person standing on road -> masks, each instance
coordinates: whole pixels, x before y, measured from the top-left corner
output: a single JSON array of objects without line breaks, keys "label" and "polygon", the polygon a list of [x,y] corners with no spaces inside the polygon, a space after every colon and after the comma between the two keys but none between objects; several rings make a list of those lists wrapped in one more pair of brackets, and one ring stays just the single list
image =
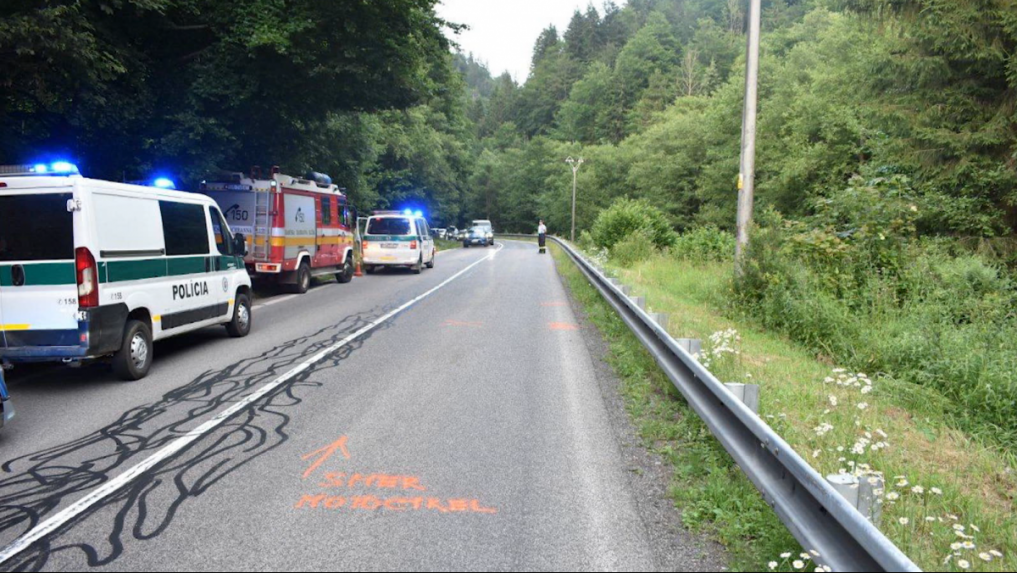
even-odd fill
[{"label": "person standing on road", "polygon": [[538,239],[539,247],[542,249],[546,247],[546,240],[547,228],[541,219],[538,226]]}]

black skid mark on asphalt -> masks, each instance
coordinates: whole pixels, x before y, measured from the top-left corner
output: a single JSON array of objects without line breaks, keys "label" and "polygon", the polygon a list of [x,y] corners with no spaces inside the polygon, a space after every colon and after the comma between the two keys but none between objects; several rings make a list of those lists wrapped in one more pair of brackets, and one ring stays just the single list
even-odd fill
[{"label": "black skid mark on asphalt", "polygon": [[[16,530],[18,536],[28,532],[64,503],[74,501],[113,478],[116,470],[125,470],[163,448],[246,395],[362,329],[391,309],[384,309],[370,317],[360,315],[279,346],[263,354],[202,375],[187,384],[166,394],[159,402],[127,411],[115,422],[94,433],[62,445],[5,462],[0,471],[11,476],[0,480],[0,533]],[[156,538],[169,527],[182,504],[200,496],[229,475],[287,442],[290,416],[287,412],[302,402],[307,391],[322,386],[310,379],[316,374],[337,367],[380,330],[391,328],[390,320],[316,363],[178,454],[156,466],[4,565],[3,570],[40,571],[55,554],[81,550],[91,567],[108,565],[123,555],[125,534],[142,541]],[[107,538],[108,549],[84,544],[59,545],[60,536],[106,507],[119,507]],[[169,505],[149,501],[153,494],[171,486],[175,491]]]}]

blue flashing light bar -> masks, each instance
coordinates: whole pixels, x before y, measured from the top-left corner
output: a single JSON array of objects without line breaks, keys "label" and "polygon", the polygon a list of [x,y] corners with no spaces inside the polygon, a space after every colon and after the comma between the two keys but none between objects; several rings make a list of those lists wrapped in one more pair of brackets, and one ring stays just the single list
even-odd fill
[{"label": "blue flashing light bar", "polygon": [[175,190],[176,189],[176,185],[170,178],[161,177],[154,180],[152,184],[155,188]]},{"label": "blue flashing light bar", "polygon": [[58,161],[50,164],[50,171],[54,173],[63,174],[78,174],[79,172],[77,166],[69,162],[63,161]]},{"label": "blue flashing light bar", "polygon": [[7,176],[11,177],[20,176],[67,176],[80,175],[80,171],[76,165],[72,163],[64,161],[58,161],[49,164],[43,163],[20,165],[4,165],[0,166],[0,176]]}]

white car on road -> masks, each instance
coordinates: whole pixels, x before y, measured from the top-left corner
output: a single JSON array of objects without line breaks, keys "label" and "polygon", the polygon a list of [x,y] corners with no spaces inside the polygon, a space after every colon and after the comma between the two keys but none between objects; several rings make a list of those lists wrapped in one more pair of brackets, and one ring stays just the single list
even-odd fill
[{"label": "white car on road", "polygon": [[426,220],[420,214],[394,213],[377,213],[368,220],[363,240],[363,262],[366,273],[371,273],[382,267],[404,267],[412,269],[416,274],[420,274],[424,267],[434,268],[436,252],[435,243]]}]

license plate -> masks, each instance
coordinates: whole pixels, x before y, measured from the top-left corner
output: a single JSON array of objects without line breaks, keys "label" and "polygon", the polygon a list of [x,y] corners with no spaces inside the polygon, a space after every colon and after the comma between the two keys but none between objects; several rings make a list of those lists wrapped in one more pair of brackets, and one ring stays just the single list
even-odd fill
[{"label": "license plate", "polygon": [[399,247],[398,243],[382,243],[381,247],[385,249],[398,249]]},{"label": "license plate", "polygon": [[391,256],[384,256],[380,258],[382,259],[380,260],[387,261],[394,261],[395,259],[395,257]]}]

